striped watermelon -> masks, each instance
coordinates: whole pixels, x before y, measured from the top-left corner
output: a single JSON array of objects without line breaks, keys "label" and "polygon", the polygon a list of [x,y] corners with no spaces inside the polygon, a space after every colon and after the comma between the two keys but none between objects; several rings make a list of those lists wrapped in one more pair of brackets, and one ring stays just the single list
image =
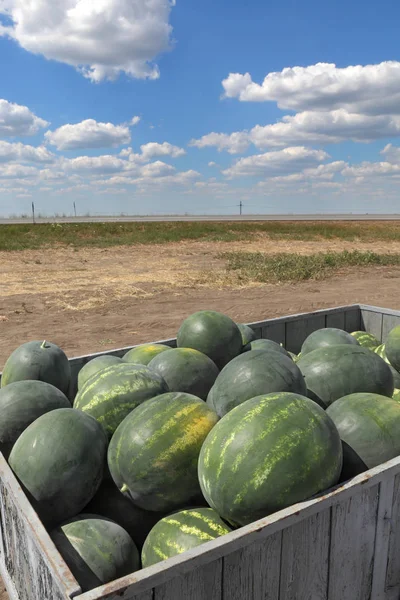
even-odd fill
[{"label": "striped watermelon", "polygon": [[358,341],[361,346],[373,350],[378,347],[380,343],[376,337],[372,334],[364,331],[355,331],[350,334]]},{"label": "striped watermelon", "polygon": [[215,509],[222,518],[235,525],[244,525],[305,499],[335,484],[338,480],[342,467],[342,446],[338,432],[333,422],[323,409],[307,398],[294,393],[276,393],[250,399],[234,409],[222,418],[209,433],[200,452],[198,468],[200,484],[205,498],[211,507]]},{"label": "striped watermelon", "polygon": [[163,344],[146,343],[131,349],[124,355],[123,360],[125,362],[137,364],[148,365],[151,360],[156,356],[161,353],[171,349],[171,347]]},{"label": "striped watermelon", "polygon": [[129,535],[121,526],[114,522],[96,515],[86,514],[81,514],[63,524],[51,532],[51,538],[84,592],[134,572],[140,568],[140,560],[139,553],[133,541]]},{"label": "striped watermelon", "polygon": [[212,508],[194,508],[180,511],[163,518],[153,527],[145,541],[142,551],[142,564],[143,568],[147,567],[198,546],[232,531]]},{"label": "striped watermelon", "polygon": [[374,352],[383,359],[386,363],[390,364],[390,363],[387,357],[386,352],[385,344],[379,344],[376,348],[375,346]]},{"label": "striped watermelon", "polygon": [[400,326],[396,326],[390,331],[386,341],[386,353],[391,365],[398,371],[400,372]]},{"label": "striped watermelon", "polygon": [[112,365],[118,364],[122,364],[122,359],[115,356],[109,355],[102,355],[94,358],[85,364],[79,372],[77,379],[77,385],[78,389],[81,389],[88,379],[89,379],[103,369]]},{"label": "striped watermelon", "polygon": [[303,356],[319,348],[323,348],[329,346],[344,344],[355,345],[359,346],[359,343],[355,337],[341,329],[335,328],[322,328],[324,329],[319,329],[311,333],[304,341],[301,348],[301,352]]},{"label": "striped watermelon", "polygon": [[114,481],[121,492],[127,494],[136,505],[147,510],[165,512],[178,508],[201,495],[197,475],[197,463],[200,449],[206,436],[218,420],[216,413],[208,407],[204,401],[186,393],[168,393],[149,400],[130,413],[117,429],[110,442],[108,453],[109,468]]},{"label": "striped watermelon", "polygon": [[81,390],[79,390],[74,402],[74,408],[83,412],[93,417],[102,425],[108,436],[110,438],[118,426],[131,411],[144,401],[168,391],[168,387],[161,376],[146,366],[123,363],[108,367],[97,373],[88,380]]}]

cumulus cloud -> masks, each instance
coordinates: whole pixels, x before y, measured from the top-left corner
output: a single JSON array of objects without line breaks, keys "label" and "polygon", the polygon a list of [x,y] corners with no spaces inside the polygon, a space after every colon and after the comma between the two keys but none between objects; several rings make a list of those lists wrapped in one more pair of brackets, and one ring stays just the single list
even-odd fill
[{"label": "cumulus cloud", "polygon": [[348,177],[354,177],[362,179],[369,177],[389,177],[393,176],[397,177],[400,176],[400,164],[393,164],[389,162],[362,162],[362,163],[346,167],[342,172],[343,176]]},{"label": "cumulus cloud", "polygon": [[38,169],[32,166],[16,164],[10,164],[0,165],[0,178],[20,179],[35,176],[38,174]]},{"label": "cumulus cloud", "polygon": [[171,174],[177,170],[172,166],[167,164],[161,161],[157,161],[144,165],[141,169],[140,174],[142,177],[149,178],[153,178],[164,177]]},{"label": "cumulus cloud", "polygon": [[81,156],[71,159],[63,159],[61,163],[62,167],[67,171],[87,174],[110,173],[121,171],[125,168],[127,162],[113,155],[102,155],[94,157],[85,156]]},{"label": "cumulus cloud", "polygon": [[140,116],[134,116],[129,123],[131,125],[129,126],[134,126],[138,124],[139,123],[141,119]]},{"label": "cumulus cloud", "polygon": [[49,163],[54,161],[55,157],[48,149],[43,146],[36,147],[29,145],[25,145],[19,142],[17,143],[12,143],[4,141],[0,141],[0,163],[13,162],[32,163]]},{"label": "cumulus cloud", "polygon": [[286,174],[315,166],[316,164],[326,160],[329,156],[325,151],[302,147],[290,147],[282,150],[269,152],[264,154],[254,155],[237,160],[235,164],[222,172],[227,178],[246,176],[271,177],[275,175]]},{"label": "cumulus cloud", "polygon": [[130,142],[131,137],[128,125],[115,125],[111,123],[98,122],[93,119],[88,119],[76,124],[66,124],[53,131],[47,131],[45,134],[46,141],[51,145],[56,146],[58,150],[117,147]]},{"label": "cumulus cloud", "polygon": [[0,26],[0,35],[7,36],[15,40],[21,47],[30,52],[74,66],[86,77],[95,82],[107,79],[116,79],[122,72],[132,77],[155,79],[159,77],[159,68],[153,61],[161,53],[170,49],[172,30],[169,20],[171,8],[175,4],[175,0],[103,0],[96,2],[92,0],[45,0],[34,2],[26,2],[26,0],[1,0],[0,5],[0,14],[5,15],[10,24]]},{"label": "cumulus cloud", "polygon": [[40,128],[44,128],[50,124],[46,121],[36,116],[28,107],[12,103],[4,99],[0,99],[0,137],[30,136],[36,134]]},{"label": "cumulus cloud", "polygon": [[176,158],[185,155],[186,153],[184,149],[166,142],[161,143],[151,142],[140,146],[142,156],[146,160],[150,159],[156,156],[171,156],[172,158]]},{"label": "cumulus cloud", "polygon": [[250,134],[246,131],[241,132],[235,132],[231,134],[219,133],[212,132],[203,136],[199,139],[192,139],[189,143],[190,146],[194,146],[199,148],[216,147],[219,151],[226,150],[231,154],[242,153],[247,149],[250,143]]},{"label": "cumulus cloud", "polygon": [[381,152],[381,155],[384,155],[387,162],[394,163],[399,163],[400,165],[400,147],[394,146],[393,145],[389,143],[384,148]]}]

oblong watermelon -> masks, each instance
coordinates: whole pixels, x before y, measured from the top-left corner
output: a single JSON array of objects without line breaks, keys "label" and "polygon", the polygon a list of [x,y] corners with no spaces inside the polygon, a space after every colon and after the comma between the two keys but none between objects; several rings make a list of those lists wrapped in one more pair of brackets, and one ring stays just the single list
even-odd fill
[{"label": "oblong watermelon", "polygon": [[380,395],[368,393],[356,393],[337,399],[327,410],[328,415],[332,418],[342,439],[353,449],[369,469],[400,455],[400,404],[392,399]]},{"label": "oblong watermelon", "polygon": [[323,409],[310,399],[291,393],[278,393],[253,398],[236,407],[219,421],[207,436],[200,453],[198,467],[200,485],[206,500],[222,518],[235,525],[244,525],[298,502],[332,486],[338,481],[342,467],[342,447],[339,434],[333,422]]},{"label": "oblong watermelon", "polygon": [[355,331],[350,334],[358,341],[360,346],[365,347],[371,350],[373,350],[381,344],[376,337],[372,334],[364,331]]},{"label": "oblong watermelon", "polygon": [[71,404],[63,392],[54,386],[45,382],[37,380],[25,380],[12,383],[0,389],[0,449],[3,454],[7,456],[11,450],[12,446],[24,430],[39,417],[44,414],[53,410],[61,408],[71,408]]},{"label": "oblong watermelon", "polygon": [[253,329],[252,328],[245,324],[240,323],[236,323],[237,327],[238,327],[242,337],[242,344],[244,347],[251,342],[257,339],[257,337]]},{"label": "oblong watermelon", "polygon": [[303,375],[292,359],[276,351],[252,350],[242,354],[234,359],[220,372],[206,400],[210,407],[214,408],[220,417],[247,400],[256,396],[275,392],[286,391],[306,395],[306,387]]},{"label": "oblong watermelon", "polygon": [[95,418],[104,428],[110,439],[118,426],[131,411],[144,401],[169,391],[167,385],[160,375],[146,366],[126,363],[108,367],[97,373],[88,380],[81,390],[79,390],[74,402],[74,408]]},{"label": "oblong watermelon", "polygon": [[113,479],[119,489],[130,497],[135,504],[143,509],[166,512],[180,507],[201,495],[197,474],[197,460],[203,441],[218,419],[217,415],[200,399],[186,393],[168,393],[149,400],[130,413],[117,429],[111,440],[108,452],[108,464]]},{"label": "oblong watermelon", "polygon": [[229,533],[231,529],[212,508],[193,508],[179,511],[163,518],[153,527],[145,541],[142,551],[142,566],[145,568],[163,560],[182,553],[190,549]]},{"label": "oblong watermelon", "polygon": [[385,348],[387,357],[391,364],[396,370],[400,372],[400,326],[396,326],[390,331],[385,344]]},{"label": "oblong watermelon", "polygon": [[301,352],[303,356],[319,348],[329,347],[329,346],[346,344],[359,346],[359,342],[355,337],[341,329],[335,328],[324,328],[312,332],[304,341],[301,348]]},{"label": "oblong watermelon", "polygon": [[225,365],[242,351],[242,336],[240,331],[235,322],[227,316],[219,312],[208,310],[204,310],[195,313],[186,318],[182,323],[177,335],[177,347],[193,348],[205,354],[213,360],[219,369],[222,369]]},{"label": "oblong watermelon", "polygon": [[66,355],[58,346],[47,341],[32,341],[23,344],[14,350],[7,360],[4,367],[1,380],[1,388],[16,381],[27,380],[39,380],[52,384],[67,395],[70,383],[71,373],[70,364]]},{"label": "oblong watermelon", "polygon": [[191,348],[175,348],[159,354],[151,360],[148,366],[162,376],[171,392],[184,392],[195,395],[204,400],[205,400],[219,373],[219,370],[215,364],[209,357],[202,353]]},{"label": "oblong watermelon", "polygon": [[123,359],[110,355],[102,355],[94,358],[84,365],[78,374],[77,381],[77,385],[78,389],[81,389],[88,379],[89,379],[103,369],[112,365],[121,364]]},{"label": "oblong watermelon", "polygon": [[288,352],[284,347],[277,343],[272,340],[266,339],[258,339],[248,344],[245,350],[263,350],[274,351],[279,352],[291,358],[292,358],[291,353]]},{"label": "oblong watermelon", "polygon": [[127,352],[124,356],[122,360],[130,363],[147,365],[154,357],[161,353],[171,349],[171,347],[166,345],[162,344],[147,343],[133,348]]},{"label": "oblong watermelon", "polygon": [[26,428],[13,446],[9,459],[9,464],[25,489],[35,509],[44,522],[55,524],[76,515],[88,503],[100,486],[107,447],[107,439],[102,428],[96,420],[81,412],[70,408],[60,408],[44,414]]},{"label": "oblong watermelon", "polygon": [[394,389],[393,376],[389,367],[375,352],[363,347],[344,344],[315,350],[301,357],[297,364],[304,376],[308,390],[307,394],[313,399],[322,401],[328,406],[339,398],[353,393],[362,392],[376,393],[391,397]]},{"label": "oblong watermelon", "polygon": [[58,527],[50,533],[51,538],[84,592],[134,572],[140,568],[140,557],[137,547],[127,532],[119,525],[111,520],[102,518],[98,515],[86,514],[81,514]]}]

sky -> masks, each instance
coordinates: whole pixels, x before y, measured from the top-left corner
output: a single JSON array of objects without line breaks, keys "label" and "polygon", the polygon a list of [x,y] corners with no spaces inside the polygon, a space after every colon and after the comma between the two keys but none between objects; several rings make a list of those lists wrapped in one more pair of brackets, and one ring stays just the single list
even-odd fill
[{"label": "sky", "polygon": [[30,214],[33,201],[36,213],[46,215],[155,214],[238,214],[240,202],[244,213],[400,213],[400,49],[398,38],[400,4],[385,0],[380,3],[338,0],[333,4],[312,0],[251,1],[131,0],[0,0],[0,216]]}]

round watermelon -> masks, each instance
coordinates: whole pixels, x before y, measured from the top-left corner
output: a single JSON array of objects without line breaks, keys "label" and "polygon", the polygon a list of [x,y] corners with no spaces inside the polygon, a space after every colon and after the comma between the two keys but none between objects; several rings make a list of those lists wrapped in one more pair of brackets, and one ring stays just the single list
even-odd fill
[{"label": "round watermelon", "polygon": [[252,350],[242,354],[231,361],[219,374],[207,398],[207,404],[216,410],[217,414],[221,417],[240,404],[256,396],[283,391],[298,393],[306,396],[306,387],[303,375],[292,359],[279,352],[260,350]]},{"label": "round watermelon", "polygon": [[185,392],[199,397],[205,400],[219,373],[218,369],[214,362],[206,355],[198,351],[191,348],[175,348],[159,354],[151,360],[148,366],[163,377],[168,387],[171,392]]},{"label": "round watermelon", "polygon": [[71,375],[70,364],[64,352],[58,346],[47,341],[31,341],[20,346],[10,355],[5,364],[2,375],[1,382],[1,388],[16,381],[27,380],[40,380],[51,384],[61,390],[64,394],[68,393]]},{"label": "round watermelon", "polygon": [[393,376],[389,367],[377,354],[363,347],[344,344],[317,349],[301,357],[297,364],[304,375],[309,397],[317,401],[322,401],[327,407],[340,397],[359,392],[368,392],[380,394],[390,397],[394,393]]},{"label": "round watermelon", "polygon": [[385,348],[387,357],[393,367],[398,371],[400,371],[400,326],[397,326],[391,330],[386,341]]},{"label": "round watermelon", "polygon": [[367,466],[364,462],[351,446],[342,440],[343,459],[343,463],[342,470],[338,483],[343,483],[356,476],[368,470]]},{"label": "round watermelon", "polygon": [[108,367],[92,376],[78,393],[74,402],[74,408],[95,418],[103,427],[110,439],[118,426],[131,411],[144,401],[169,391],[167,385],[160,375],[146,366],[124,363]]},{"label": "round watermelon", "polygon": [[89,379],[103,369],[112,365],[121,364],[123,360],[115,356],[109,355],[103,355],[94,358],[85,364],[79,372],[77,380],[77,385],[78,389],[81,389],[88,379]]},{"label": "round watermelon", "polygon": [[107,439],[102,428],[95,419],[71,408],[60,408],[42,415],[26,428],[14,444],[9,459],[9,464],[23,486],[35,509],[44,522],[55,524],[74,516],[82,510],[99,488],[103,473],[103,468],[107,447]]},{"label": "round watermelon", "polygon": [[360,346],[365,347],[373,351],[377,346],[378,347],[380,343],[376,337],[372,334],[364,331],[355,331],[350,334],[358,341]]},{"label": "round watermelon", "polygon": [[171,347],[166,345],[162,344],[147,343],[133,348],[124,355],[123,360],[125,362],[137,364],[148,365],[151,360],[156,356],[161,353],[171,349]]},{"label": "round watermelon", "polygon": [[390,364],[390,362],[387,357],[385,348],[385,344],[379,344],[374,350],[375,353],[383,359],[386,363]]},{"label": "round watermelon", "polygon": [[110,471],[114,481],[121,492],[126,493],[136,505],[143,509],[166,512],[180,507],[201,495],[197,475],[197,462],[201,446],[206,436],[218,420],[217,414],[200,399],[186,393],[168,393],[149,400],[131,412],[119,426],[111,440],[108,452],[108,462]]},{"label": "round watermelon", "polygon": [[251,342],[257,339],[254,331],[252,328],[245,324],[237,323],[237,327],[238,327],[242,337],[242,343],[243,347],[244,347]]},{"label": "round watermelon", "polygon": [[127,532],[119,525],[111,520],[102,518],[98,515],[86,514],[81,514],[76,517],[64,523],[50,533],[51,538],[84,592],[134,572],[140,568],[140,557],[137,547]]},{"label": "round watermelon", "polygon": [[241,353],[243,345],[241,333],[235,322],[227,316],[218,312],[208,310],[204,310],[195,313],[186,318],[181,325],[177,335],[177,346],[196,349],[211,358],[219,369],[223,368],[228,362]]},{"label": "round watermelon", "polygon": [[274,351],[279,352],[291,358],[292,358],[291,354],[287,351],[286,351],[284,347],[277,343],[271,340],[267,339],[258,339],[250,343],[249,343],[245,350],[261,350]]},{"label": "round watermelon", "polygon": [[355,393],[336,400],[327,410],[328,415],[332,418],[342,439],[353,449],[370,469],[400,454],[400,404],[390,398],[376,394],[368,393]]},{"label": "round watermelon", "polygon": [[147,567],[215,539],[228,533],[232,530],[219,516],[212,508],[194,508],[179,511],[162,519],[153,527],[145,541],[142,551],[142,563],[143,569]]},{"label": "round watermelon", "polygon": [[245,525],[309,497],[336,484],[342,470],[342,445],[337,429],[325,411],[310,399],[291,393],[278,393],[253,398],[236,407],[219,421],[207,436],[200,453],[198,466],[199,480],[205,498],[209,504],[221,517],[234,525]]},{"label": "round watermelon", "polygon": [[306,338],[301,347],[301,352],[303,356],[317,349],[335,345],[341,345],[346,344],[359,346],[359,343],[355,337],[341,329],[335,328],[323,328],[325,329],[320,329],[313,332]]},{"label": "round watermelon", "polygon": [[61,408],[71,408],[71,404],[63,392],[54,386],[45,382],[37,380],[25,380],[12,383],[0,389],[0,449],[4,455],[8,456],[14,443],[24,430],[40,416],[53,410]]}]

